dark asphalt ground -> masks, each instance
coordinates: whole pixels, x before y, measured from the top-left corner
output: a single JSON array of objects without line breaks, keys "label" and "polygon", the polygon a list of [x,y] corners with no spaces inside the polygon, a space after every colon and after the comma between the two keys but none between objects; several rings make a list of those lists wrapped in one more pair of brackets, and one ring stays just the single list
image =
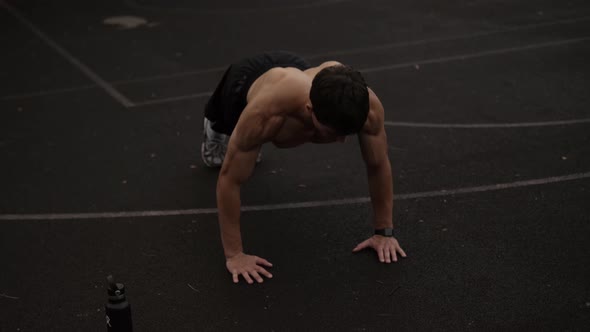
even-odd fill
[{"label": "dark asphalt ground", "polygon": [[[587,1],[505,0],[444,1],[328,0],[185,1],[139,0],[89,2],[0,0],[0,254],[0,331],[104,331],[105,276],[111,273],[126,284],[136,331],[489,331],[583,331],[590,327],[590,5]],[[334,145],[308,145],[288,151],[264,146],[264,159],[243,189],[242,231],[246,250],[272,261],[274,278],[259,285],[233,284],[225,266],[214,210],[216,171],[203,167],[199,154],[203,106],[227,64],[243,56],[274,49],[290,50],[307,57],[313,65],[332,58],[360,69],[385,106],[390,155],[395,185],[394,223],[408,258],[391,265],[380,264],[372,251],[352,255],[352,248],[371,234],[371,214],[365,172],[356,140]],[[134,15],[147,19],[146,24],[129,30],[103,24],[105,17]]]}]

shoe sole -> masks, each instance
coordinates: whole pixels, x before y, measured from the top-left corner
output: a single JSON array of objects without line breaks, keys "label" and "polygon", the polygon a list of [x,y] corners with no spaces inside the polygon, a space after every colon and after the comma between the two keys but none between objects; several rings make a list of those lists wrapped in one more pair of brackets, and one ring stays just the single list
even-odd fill
[{"label": "shoe sole", "polygon": [[[217,165],[215,164],[210,163],[206,160],[204,152],[205,148],[205,144],[204,141],[201,145],[201,157],[203,162],[207,167],[212,168],[218,168],[222,166],[222,164]],[[207,119],[204,119],[203,142],[206,138],[206,128],[205,130]],[[262,155],[263,154],[259,153],[256,159],[256,164],[259,164],[262,160]]]},{"label": "shoe sole", "polygon": [[201,146],[201,154],[202,160],[207,167],[212,168],[218,168],[222,166],[220,163],[219,165],[213,164],[208,162],[204,156],[205,143],[202,143]]}]

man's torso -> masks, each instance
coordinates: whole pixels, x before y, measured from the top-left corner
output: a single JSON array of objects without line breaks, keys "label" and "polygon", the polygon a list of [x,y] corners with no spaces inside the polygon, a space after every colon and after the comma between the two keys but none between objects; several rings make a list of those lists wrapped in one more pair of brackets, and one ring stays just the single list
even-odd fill
[{"label": "man's torso", "polygon": [[259,111],[267,113],[264,115],[282,117],[282,125],[269,141],[279,148],[291,148],[308,142],[317,143],[330,143],[336,140],[327,141],[317,136],[315,128],[311,119],[311,111],[305,106],[309,103],[309,93],[313,79],[320,70],[326,67],[337,63],[325,63],[320,66],[310,68],[304,71],[294,68],[274,68],[266,72],[254,81],[249,90],[247,96],[248,103],[257,103],[265,93],[272,100],[273,107],[264,107]]}]

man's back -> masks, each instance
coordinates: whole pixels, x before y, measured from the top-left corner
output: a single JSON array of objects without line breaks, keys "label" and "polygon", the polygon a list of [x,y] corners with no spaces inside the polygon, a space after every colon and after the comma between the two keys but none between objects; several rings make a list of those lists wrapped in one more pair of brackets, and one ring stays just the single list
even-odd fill
[{"label": "man's back", "polygon": [[[320,143],[329,143],[337,141],[339,137],[321,137],[317,132],[312,120],[312,114],[309,96],[312,82],[316,74],[324,68],[341,64],[335,61],[323,62],[320,66],[310,68],[303,71],[292,67],[284,68],[280,67],[272,68],[259,77],[251,86],[247,95],[248,105],[244,111],[243,117],[244,127],[257,126],[262,118],[276,118],[272,122],[276,127],[268,129],[274,133],[271,138],[269,135],[264,143],[269,142],[280,148],[291,148],[307,142]],[[238,139],[248,139],[247,135]]]}]

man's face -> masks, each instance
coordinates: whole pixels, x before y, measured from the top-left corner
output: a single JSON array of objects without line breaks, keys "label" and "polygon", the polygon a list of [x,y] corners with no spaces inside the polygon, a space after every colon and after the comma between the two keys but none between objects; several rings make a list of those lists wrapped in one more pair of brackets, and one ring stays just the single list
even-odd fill
[{"label": "man's face", "polygon": [[312,112],[312,117],[315,129],[316,129],[316,142],[326,143],[339,142],[344,143],[347,136],[342,135],[338,135],[336,131],[333,129],[320,123]]}]

